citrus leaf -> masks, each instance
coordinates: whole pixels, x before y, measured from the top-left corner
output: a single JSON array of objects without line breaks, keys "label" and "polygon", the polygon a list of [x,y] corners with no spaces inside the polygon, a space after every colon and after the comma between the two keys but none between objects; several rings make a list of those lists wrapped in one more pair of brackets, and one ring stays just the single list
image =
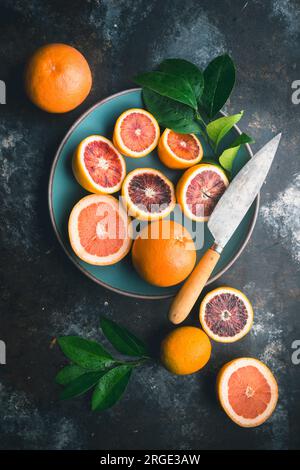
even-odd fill
[{"label": "citrus leaf", "polygon": [[166,123],[162,122],[160,126],[171,129],[175,132],[182,134],[188,134],[192,133],[197,134],[201,131],[201,129],[198,123],[194,121],[191,121],[187,122],[183,120],[179,120],[175,121],[169,121]]},{"label": "citrus leaf", "polygon": [[245,133],[243,133],[239,135],[230,146],[231,147],[235,147],[235,146],[244,144],[249,143],[254,143],[255,141],[253,138]]},{"label": "citrus leaf", "polygon": [[218,119],[210,122],[206,127],[207,134],[214,143],[216,149],[219,144],[224,137],[241,118],[243,114],[243,110],[239,113],[234,115],[229,116],[225,116]]},{"label": "citrus leaf", "polygon": [[112,369],[102,376],[99,381],[93,393],[92,400],[92,411],[99,411],[104,410],[111,407],[120,399],[126,388],[130,378],[132,371],[132,367],[126,365],[122,365]]},{"label": "citrus leaf", "polygon": [[116,350],[125,355],[139,357],[147,356],[148,352],[145,344],[129,331],[125,328],[120,326],[113,321],[103,317],[100,320],[100,325],[104,335],[109,340]]},{"label": "citrus leaf", "polygon": [[74,364],[65,367],[59,371],[55,378],[56,383],[60,384],[61,385],[65,385],[77,378],[86,373],[86,370],[81,367]]},{"label": "citrus leaf", "polygon": [[241,146],[242,145],[248,143],[253,143],[254,141],[251,137],[244,133],[242,133],[236,138],[229,148],[223,151],[219,158],[219,161],[223,168],[230,172],[232,171],[233,163],[236,157]]},{"label": "citrus leaf", "polygon": [[228,54],[225,54],[215,58],[212,62],[210,62],[202,75],[204,75],[204,90],[201,98],[201,102],[208,116],[211,118],[223,107],[230,95],[235,82],[235,67],[232,60]]},{"label": "citrus leaf", "polygon": [[58,338],[58,342],[64,354],[76,364],[86,369],[98,369],[98,370],[107,368],[115,364],[115,362],[110,354],[98,343],[94,341],[88,340],[75,336],[65,336]]},{"label": "citrus leaf", "polygon": [[199,125],[194,120],[194,111],[188,106],[161,95],[147,88],[143,88],[143,99],[147,109],[156,119],[162,127],[169,128],[180,133],[199,133]]},{"label": "citrus leaf", "polygon": [[76,378],[69,383],[60,394],[60,400],[64,400],[72,398],[79,396],[83,394],[93,387],[105,373],[104,371],[92,371],[84,374]]},{"label": "citrus leaf", "polygon": [[234,160],[241,146],[240,145],[224,150],[219,158],[219,161],[223,168],[230,172],[232,171],[232,168]]},{"label": "citrus leaf", "polygon": [[149,72],[140,74],[134,78],[134,81],[141,86],[148,88],[158,93],[171,99],[187,105],[194,109],[197,109],[197,103],[195,95],[193,90],[189,82],[182,78],[175,75],[170,74],[163,72],[156,71],[154,72]]},{"label": "citrus leaf", "polygon": [[182,59],[165,59],[159,66],[160,71],[175,75],[185,79],[189,82],[193,90],[196,97],[197,101],[200,99],[203,92],[204,86],[204,79],[203,75],[201,71],[197,66],[190,62],[186,60]]}]

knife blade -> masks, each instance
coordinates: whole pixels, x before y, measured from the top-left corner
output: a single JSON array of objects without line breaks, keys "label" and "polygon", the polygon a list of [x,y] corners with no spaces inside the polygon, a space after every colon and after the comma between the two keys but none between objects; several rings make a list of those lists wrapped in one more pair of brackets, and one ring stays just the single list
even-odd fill
[{"label": "knife blade", "polygon": [[195,268],[183,285],[176,296],[170,308],[169,317],[170,321],[175,324],[181,323],[189,314],[217,263],[224,247],[231,237],[247,212],[258,193],[265,180],[277,150],[281,137],[280,133],[272,139],[250,159],[233,180],[223,195],[218,202],[208,222],[208,227],[214,238],[215,242],[212,247],[208,249]]},{"label": "knife blade", "polygon": [[216,244],[222,248],[226,245],[240,223],[253,202],[265,180],[277,150],[282,134],[278,134],[256,153],[240,171],[230,184],[228,188],[218,202],[208,222],[208,227],[214,238]]}]

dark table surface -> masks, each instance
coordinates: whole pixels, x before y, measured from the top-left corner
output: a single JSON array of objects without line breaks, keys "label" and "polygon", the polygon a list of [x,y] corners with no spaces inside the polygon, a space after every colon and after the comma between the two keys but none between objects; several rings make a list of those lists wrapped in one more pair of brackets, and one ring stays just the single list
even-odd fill
[{"label": "dark table surface", "polygon": [[[126,0],[9,1],[1,0],[0,5],[0,77],[7,85],[7,105],[0,105],[0,161],[1,295],[0,338],[7,344],[7,364],[0,366],[0,448],[59,449],[210,449],[222,448],[273,449],[300,448],[300,365],[292,365],[292,342],[300,337],[299,304],[300,226],[299,126],[300,106],[291,103],[292,81],[300,78],[300,46],[299,42],[300,0],[236,0],[232,1]],[[47,202],[47,186],[50,168],[56,148],[72,123],[95,102],[113,93],[134,86],[130,78],[139,71],[149,70],[166,57],[181,57],[192,60],[203,67],[215,56],[227,50],[234,58],[238,71],[236,88],[225,110],[231,112],[245,111],[241,127],[255,138],[254,151],[278,132],[283,132],[282,144],[262,192],[260,212],[252,238],[242,255],[216,285],[227,284],[243,290],[252,301],[255,311],[255,322],[249,336],[232,345],[213,344],[212,360],[200,374],[182,377],[173,376],[156,363],[137,370],[122,401],[114,408],[101,414],[91,413],[88,396],[63,403],[58,400],[59,388],[54,382],[54,375],[65,362],[57,346],[51,347],[51,340],[58,335],[76,334],[99,339],[98,318],[103,314],[129,327],[157,350],[161,338],[171,328],[166,318],[170,300],[139,301],[112,293],[89,280],[67,259],[56,239],[50,223]],[[26,59],[38,46],[50,42],[64,42],[79,48],[90,63],[94,78],[92,91],[84,103],[74,111],[63,115],[50,115],[35,108],[25,97],[22,84],[22,72]],[[240,355],[261,358],[272,369],[279,382],[280,396],[276,411],[270,420],[259,428],[243,429],[231,422],[218,406],[214,391],[216,374],[222,364]],[[198,324],[196,306],[188,324]]]}]

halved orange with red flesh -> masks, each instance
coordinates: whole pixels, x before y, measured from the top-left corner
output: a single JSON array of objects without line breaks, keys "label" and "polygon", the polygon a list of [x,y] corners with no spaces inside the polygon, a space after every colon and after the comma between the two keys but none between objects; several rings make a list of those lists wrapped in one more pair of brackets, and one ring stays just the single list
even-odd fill
[{"label": "halved orange with red flesh", "polygon": [[255,427],[261,425],[271,416],[275,409],[278,399],[278,386],[275,377],[267,366],[258,359],[245,357],[236,359],[224,365],[220,371],[217,380],[217,391],[221,405],[228,416],[238,425],[244,427]]},{"label": "halved orange with red flesh", "polygon": [[111,141],[104,137],[99,135],[91,135],[83,140],[77,147],[73,156],[72,164],[74,175],[79,184],[84,187],[87,191],[98,194],[111,194],[120,190],[126,174],[126,165],[123,157],[114,146]]},{"label": "halved orange with red flesh", "polygon": [[203,148],[198,138],[193,134],[183,134],[177,133],[169,129],[165,129],[165,130],[160,138],[158,146],[158,155],[163,164],[169,168],[176,169],[183,169],[188,168],[200,162],[203,156]]},{"label": "halved orange with red flesh", "polygon": [[237,341],[246,335],[251,329],[253,322],[253,310],[249,300],[240,290],[230,287],[219,287],[209,292],[202,301],[200,307],[200,322],[205,332],[214,340],[219,342],[228,343]]},{"label": "halved orange with red flesh", "polygon": [[130,215],[141,220],[157,220],[166,217],[174,208],[176,203],[174,185],[164,174],[157,170],[150,168],[140,168],[132,171],[125,178],[122,188],[122,197]]},{"label": "halved orange with red flesh", "polygon": [[144,109],[138,108],[132,108],[122,113],[117,120],[114,128],[113,141],[116,148],[124,155],[128,157],[139,158],[148,155],[157,146],[160,135],[160,128],[154,116]]},{"label": "halved orange with red flesh", "polygon": [[182,210],[186,216],[192,220],[200,222],[207,221],[221,196],[222,196],[229,184],[229,182],[226,175],[220,167],[210,164],[200,164],[192,167],[185,171],[177,184],[176,191],[176,195],[177,201],[180,205]]},{"label": "halved orange with red flesh", "polygon": [[91,194],[83,198],[75,205],[70,214],[68,227],[70,242],[75,254],[84,261],[93,265],[110,265],[116,263],[126,256],[130,249],[132,241],[130,230],[130,220],[124,209],[119,203],[117,199],[112,196]]}]

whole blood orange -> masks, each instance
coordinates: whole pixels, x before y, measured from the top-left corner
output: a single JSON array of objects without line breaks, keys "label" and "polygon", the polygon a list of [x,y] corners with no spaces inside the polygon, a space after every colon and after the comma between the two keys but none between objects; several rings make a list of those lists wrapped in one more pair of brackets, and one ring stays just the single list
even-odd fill
[{"label": "whole blood orange", "polygon": [[88,63],[82,54],[77,49],[65,44],[55,43],[46,45],[38,49],[28,61],[25,71],[25,88],[28,96],[33,103],[45,111],[53,113],[63,113],[72,110],[82,103],[89,93],[92,85],[92,75]]},{"label": "whole blood orange", "polygon": [[162,220],[153,222],[144,228],[133,243],[132,256],[134,267],[143,279],[153,285],[164,287],[175,285],[183,281],[191,272],[194,267],[196,260],[196,255],[195,246],[191,236],[187,230],[181,225],[175,222],[167,220]]},{"label": "whole blood orange", "polygon": [[204,367],[210,358],[211,352],[211,344],[209,339],[205,332],[198,328],[190,326],[185,326],[177,328],[167,335],[161,345],[161,360],[165,367],[171,372],[175,374],[182,375],[191,374],[199,370]]},{"label": "whole blood orange", "polygon": [[126,173],[126,167],[124,159],[120,153],[116,150],[111,141],[104,137],[99,135],[93,135],[86,138],[79,144],[74,153],[72,162],[73,172],[75,177],[79,183],[88,191],[99,194],[111,194],[120,190]]},{"label": "whole blood orange", "polygon": [[83,198],[75,205],[70,214],[68,227],[70,242],[73,249],[77,256],[87,263],[94,265],[109,265],[114,264],[124,258],[129,251],[131,246],[130,225],[130,220],[122,207],[113,196],[92,194]]},{"label": "whole blood orange", "polygon": [[168,167],[174,169],[185,169],[199,163],[202,158],[203,154],[202,146],[198,138],[193,134],[180,134],[175,132],[170,129],[165,129],[159,141],[158,148],[158,155],[163,164]]},{"label": "whole blood orange", "polygon": [[225,412],[234,422],[243,427],[254,427],[260,425],[270,417],[276,406],[278,398],[278,388],[276,380],[269,368],[262,362],[254,358],[245,357],[236,359],[224,365],[220,371],[217,380],[217,389],[220,402]]}]

